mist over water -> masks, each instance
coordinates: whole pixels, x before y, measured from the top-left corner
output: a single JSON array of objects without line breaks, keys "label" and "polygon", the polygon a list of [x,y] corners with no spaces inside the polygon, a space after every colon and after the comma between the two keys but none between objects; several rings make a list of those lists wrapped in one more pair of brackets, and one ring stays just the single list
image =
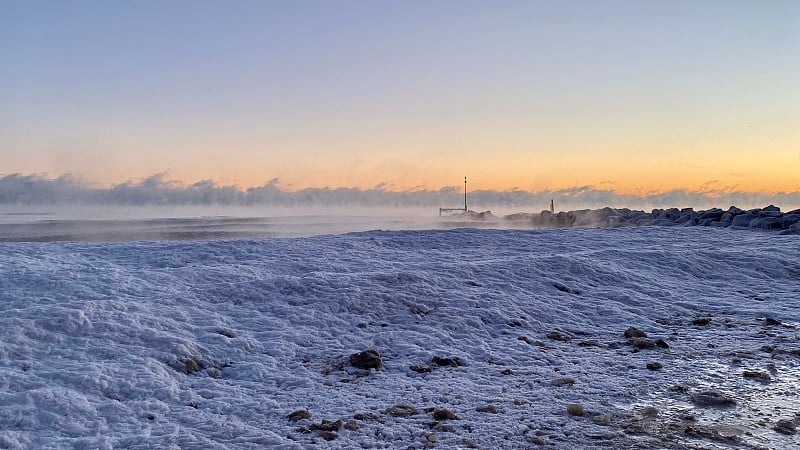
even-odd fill
[{"label": "mist over water", "polygon": [[97,207],[84,206],[68,207],[14,207],[2,206],[0,210],[0,242],[100,241],[220,239],[258,237],[298,237],[375,230],[410,230],[458,227],[459,221],[438,216],[438,210],[429,208],[304,208],[224,207]]}]

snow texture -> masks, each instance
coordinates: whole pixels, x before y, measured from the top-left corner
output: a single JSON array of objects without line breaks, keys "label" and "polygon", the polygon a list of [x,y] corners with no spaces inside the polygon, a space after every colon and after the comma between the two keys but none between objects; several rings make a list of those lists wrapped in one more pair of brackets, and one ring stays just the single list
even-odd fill
[{"label": "snow texture", "polygon": [[[103,243],[0,243],[0,448],[468,448],[798,448],[791,423],[799,423],[800,357],[800,239],[744,229],[634,227],[607,229],[377,231],[301,238]],[[350,355],[369,349],[378,350],[382,367],[362,370],[350,364]],[[712,390],[736,402],[732,405],[699,403]],[[623,333],[632,325],[649,335],[627,341]]]}]

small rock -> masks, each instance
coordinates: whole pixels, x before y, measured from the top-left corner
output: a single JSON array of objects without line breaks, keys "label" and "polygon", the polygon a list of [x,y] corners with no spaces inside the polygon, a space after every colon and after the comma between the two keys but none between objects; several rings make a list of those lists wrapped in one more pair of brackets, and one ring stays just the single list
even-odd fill
[{"label": "small rock", "polygon": [[600,342],[594,339],[590,339],[588,340],[584,340],[578,343],[579,346],[584,347],[605,347]]},{"label": "small rock", "polygon": [[233,330],[224,329],[220,329],[216,331],[218,332],[217,333],[223,336],[230,338],[235,338],[236,336],[235,332],[231,331]]},{"label": "small rock", "polygon": [[781,419],[775,424],[774,430],[778,432],[783,434],[792,435],[796,434],[796,425],[794,421],[786,419]]},{"label": "small rock", "polygon": [[474,409],[478,412],[491,413],[493,414],[497,413],[497,409],[494,405],[490,404],[486,404],[488,405],[479,405]]},{"label": "small rock", "polygon": [[441,357],[434,355],[431,361],[439,366],[445,366],[458,367],[464,365],[462,360],[457,357]]},{"label": "small rock", "polygon": [[773,318],[769,317],[766,317],[765,319],[765,323],[768,325],[782,325],[782,322]]},{"label": "small rock", "polygon": [[759,381],[763,383],[771,382],[771,376],[767,372],[759,371],[755,371],[745,370],[742,374],[744,378],[755,379],[753,380]]},{"label": "small rock", "polygon": [[360,412],[362,413],[358,413],[354,414],[353,418],[356,420],[366,421],[369,420],[373,421],[377,421],[381,418],[378,414],[370,412]]},{"label": "small rock", "polygon": [[551,385],[559,387],[564,385],[571,386],[575,384],[575,380],[573,378],[569,377],[560,377],[562,378],[557,378],[551,381]]},{"label": "small rock", "polygon": [[699,406],[730,406],[736,404],[736,400],[731,397],[717,391],[702,391],[691,394],[692,401]]},{"label": "small rock", "polygon": [[551,339],[559,341],[566,342],[571,341],[572,337],[564,333],[562,333],[558,331],[551,331],[547,336]]},{"label": "small rock", "polygon": [[335,431],[320,431],[319,434],[324,440],[329,441],[335,440],[338,436],[338,433]]},{"label": "small rock", "polygon": [[629,339],[629,343],[636,349],[647,349],[654,348],[656,344],[652,339],[641,337],[635,337]]},{"label": "small rock", "polygon": [[409,365],[409,369],[415,372],[422,373],[430,373],[432,370],[432,368],[428,366],[424,365],[421,365],[415,364],[410,366]]},{"label": "small rock", "polygon": [[312,424],[310,428],[323,431],[337,431],[341,428],[342,424],[342,419],[334,421],[327,420],[323,420],[317,424]]},{"label": "small rock", "polygon": [[471,448],[475,449],[478,448],[478,445],[472,440],[468,438],[462,438],[462,442],[467,448]]},{"label": "small rock", "polygon": [[153,421],[151,420],[155,420],[156,416],[152,414],[148,414],[147,419]]},{"label": "small rock", "polygon": [[625,330],[624,335],[625,337],[629,339],[634,338],[648,338],[647,334],[643,331],[635,327],[632,326]]},{"label": "small rock", "polygon": [[709,324],[712,320],[712,318],[710,317],[700,317],[702,318],[697,318],[692,321],[693,326],[694,325],[701,326],[705,326]]},{"label": "small rock", "polygon": [[423,444],[429,447],[434,445],[434,444],[438,442],[438,438],[436,434],[432,432],[423,432],[422,437]]},{"label": "small rock", "polygon": [[359,429],[359,424],[357,420],[353,419],[351,419],[343,425],[344,428],[351,431],[354,431]]},{"label": "small rock", "polygon": [[531,438],[531,443],[544,446],[544,445],[548,445],[548,441],[544,438],[540,436],[535,436]]},{"label": "small rock", "polygon": [[181,370],[185,374],[189,374],[198,372],[202,369],[197,359],[193,358],[185,361]]},{"label": "small rock", "polygon": [[435,421],[428,424],[431,429],[441,432],[453,432],[453,427],[450,425],[443,423]]},{"label": "small rock", "polygon": [[652,406],[647,406],[643,408],[641,412],[643,416],[657,416],[658,414],[658,409]]},{"label": "small rock", "polygon": [[385,410],[389,415],[397,417],[406,417],[414,415],[418,413],[417,409],[410,405],[401,403],[389,407]]},{"label": "small rock", "polygon": [[583,405],[579,404],[569,404],[567,407],[567,411],[569,415],[576,416],[583,416],[584,414],[584,409]]},{"label": "small rock", "polygon": [[610,425],[611,420],[609,416],[605,414],[601,414],[593,417],[592,421],[600,425]]},{"label": "small rock", "polygon": [[505,369],[500,372],[503,375],[513,375],[513,371],[510,369]]},{"label": "small rock", "polygon": [[304,409],[300,409],[293,412],[288,415],[287,418],[291,421],[297,421],[305,419],[309,419],[311,418],[311,414],[308,410]]},{"label": "small rock", "polygon": [[663,365],[661,363],[657,362],[649,362],[646,364],[646,368],[650,370],[656,371],[662,369]]},{"label": "small rock", "polygon": [[451,410],[444,408],[436,408],[433,412],[433,418],[438,421],[447,420],[456,420],[457,416]]},{"label": "small rock", "polygon": [[366,369],[380,369],[383,365],[381,357],[378,351],[374,349],[367,349],[367,350],[350,355],[349,360],[350,364],[357,368]]},{"label": "small rock", "polygon": [[662,339],[658,339],[655,341],[655,345],[660,348],[666,349],[670,348],[670,347],[667,342],[666,342]]}]

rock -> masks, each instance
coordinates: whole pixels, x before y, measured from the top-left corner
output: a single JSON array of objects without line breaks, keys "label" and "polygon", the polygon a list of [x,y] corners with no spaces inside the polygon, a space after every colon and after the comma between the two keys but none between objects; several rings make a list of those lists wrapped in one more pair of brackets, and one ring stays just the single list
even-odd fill
[{"label": "rock", "polygon": [[775,424],[774,430],[780,433],[788,435],[792,435],[796,434],[796,425],[794,421],[786,419],[781,419]]},{"label": "rock", "polygon": [[491,413],[493,414],[497,413],[497,409],[494,405],[490,404],[486,404],[488,405],[479,405],[474,409],[478,412]]},{"label": "rock", "polygon": [[654,348],[656,344],[652,339],[641,337],[629,338],[629,342],[634,348],[639,349],[645,349]]},{"label": "rock", "polygon": [[734,398],[717,391],[710,390],[708,391],[702,391],[691,394],[691,398],[694,403],[699,406],[729,406],[737,404]]},{"label": "rock", "polygon": [[418,414],[417,408],[407,404],[402,403],[391,406],[386,409],[386,413],[392,416],[397,417],[407,417]]},{"label": "rock", "polygon": [[655,341],[655,345],[658,347],[666,349],[670,348],[670,346],[662,339],[658,339]]},{"label": "rock", "polygon": [[440,421],[445,420],[456,420],[457,416],[453,412],[448,409],[444,408],[436,408],[433,412],[433,416],[434,420]]},{"label": "rock", "polygon": [[601,415],[594,416],[592,420],[593,420],[594,423],[601,425],[610,425],[611,420],[610,416],[609,416],[605,414],[599,414]]},{"label": "rock", "polygon": [[462,438],[462,443],[468,448],[477,449],[478,447],[478,445],[472,440],[468,438]]},{"label": "rock", "polygon": [[353,419],[351,419],[343,425],[344,428],[350,431],[354,431],[359,429],[359,424],[357,420]]},{"label": "rock", "polygon": [[755,214],[748,213],[744,214],[740,214],[735,216],[730,224],[735,227],[748,227],[751,221],[759,218]]},{"label": "rock", "polygon": [[768,325],[782,325],[782,322],[773,318],[769,317],[766,317],[765,319],[765,323]]},{"label": "rock", "polygon": [[443,366],[458,367],[464,365],[463,361],[457,357],[441,357],[434,355],[431,361],[439,366]]},{"label": "rock", "polygon": [[641,411],[641,415],[646,416],[653,417],[658,415],[658,409],[652,406],[645,406]]},{"label": "rock", "polygon": [[356,420],[365,421],[369,420],[373,421],[377,421],[381,418],[378,414],[370,412],[360,412],[362,413],[358,413],[354,414],[353,418]]},{"label": "rock", "polygon": [[656,371],[662,369],[663,365],[661,363],[657,362],[649,362],[646,364],[646,368],[650,370]]},{"label": "rock", "polygon": [[198,372],[202,370],[202,366],[197,358],[194,357],[185,361],[184,362],[181,371],[185,374],[189,374]]},{"label": "rock", "polygon": [[329,420],[323,420],[319,423],[310,425],[312,429],[323,431],[337,431],[341,428],[342,424],[342,420],[331,421]]},{"label": "rock", "polygon": [[551,331],[547,336],[551,339],[559,341],[566,342],[571,341],[572,337],[564,333],[562,333],[558,331]]},{"label": "rock", "polygon": [[701,326],[705,326],[709,324],[712,320],[712,318],[710,317],[701,317],[693,320],[692,323],[694,325]]},{"label": "rock", "polygon": [[409,369],[415,372],[420,373],[430,373],[432,370],[432,368],[428,366],[424,365],[421,365],[415,364],[410,366],[409,365]]},{"label": "rock", "polygon": [[767,383],[771,381],[771,376],[766,372],[745,370],[742,374],[744,378],[755,379],[753,380],[759,381],[763,383]]},{"label": "rock", "polygon": [[551,381],[551,385],[559,387],[562,386],[571,386],[575,384],[575,380],[573,378],[567,377],[560,377],[562,378],[557,378]]},{"label": "rock", "polygon": [[540,436],[535,436],[531,438],[531,443],[535,444],[536,445],[542,445],[540,446],[548,445],[548,441],[544,438]]},{"label": "rock", "polygon": [[432,446],[438,442],[438,438],[436,434],[432,432],[423,432],[422,437],[423,444],[427,447],[431,447]]},{"label": "rock", "polygon": [[780,218],[781,227],[784,229],[790,229],[794,224],[800,223],[800,214],[787,214]]},{"label": "rock", "polygon": [[631,339],[634,338],[648,338],[647,334],[643,331],[635,327],[632,326],[625,330],[624,334],[625,338]]},{"label": "rock", "polygon": [[594,339],[587,339],[589,340],[584,340],[578,343],[579,346],[584,347],[603,347],[605,346],[598,341]]},{"label": "rock", "polygon": [[584,414],[584,409],[583,405],[579,404],[569,404],[567,407],[567,411],[569,415],[574,416],[583,416]]},{"label": "rock", "polygon": [[512,370],[507,368],[507,369],[502,370],[500,373],[503,375],[513,375],[513,371]]},{"label": "rock", "polygon": [[320,431],[319,434],[324,440],[329,441],[335,440],[338,436],[338,433],[335,431]]},{"label": "rock", "polygon": [[291,421],[297,421],[305,419],[309,419],[311,418],[311,414],[308,410],[304,409],[300,409],[293,412],[288,415],[287,418]]},{"label": "rock", "polygon": [[367,350],[350,355],[349,360],[350,364],[357,368],[366,369],[380,369],[383,365],[381,357],[378,351],[374,349],[367,349]]}]

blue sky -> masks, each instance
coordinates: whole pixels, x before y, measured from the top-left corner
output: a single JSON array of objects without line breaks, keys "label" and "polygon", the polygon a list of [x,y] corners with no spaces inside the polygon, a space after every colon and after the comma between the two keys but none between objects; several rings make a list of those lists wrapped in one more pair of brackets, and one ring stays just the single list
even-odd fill
[{"label": "blue sky", "polygon": [[[293,186],[371,186],[384,181],[397,188],[448,185],[465,172],[488,188],[538,188],[607,183],[623,191],[689,188],[712,182],[738,189],[785,190],[800,187],[800,89],[800,2],[689,1],[685,2],[455,2],[315,1],[291,2],[0,2],[0,149],[4,161],[0,173],[73,173],[93,183],[106,184],[166,171],[186,183],[205,178],[248,187],[276,177]],[[672,176],[655,180],[647,173],[667,168]]]}]

